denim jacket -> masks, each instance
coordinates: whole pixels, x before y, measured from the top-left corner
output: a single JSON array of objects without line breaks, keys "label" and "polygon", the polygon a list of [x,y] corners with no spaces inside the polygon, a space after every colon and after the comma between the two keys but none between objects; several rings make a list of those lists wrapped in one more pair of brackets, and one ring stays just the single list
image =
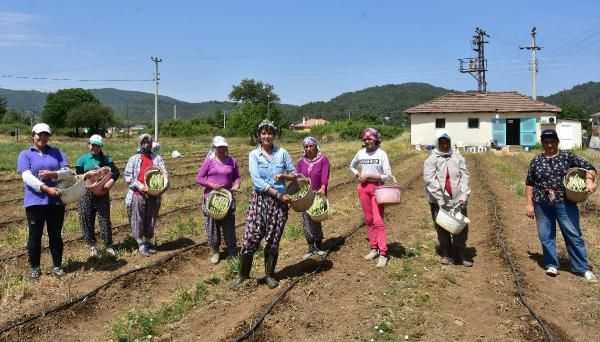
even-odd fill
[{"label": "denim jacket", "polygon": [[249,153],[249,170],[252,181],[254,192],[265,192],[271,187],[279,193],[286,194],[285,180],[280,180],[279,182],[275,182],[274,177],[275,175],[285,173],[296,173],[296,169],[288,152],[283,148],[273,145],[271,160],[267,159],[261,152],[261,146]]},{"label": "denim jacket", "polygon": [[[144,184],[138,181],[139,174],[142,161],[141,155],[142,154],[138,153],[129,158],[128,162],[124,171],[124,178],[128,186],[129,190],[126,196],[125,201],[126,206],[130,206],[132,201],[134,190],[139,190],[143,188]],[[153,162],[156,167],[160,168],[165,175],[168,175],[164,162],[161,156],[152,152],[151,157]],[[160,201],[160,196],[158,200]]]}]

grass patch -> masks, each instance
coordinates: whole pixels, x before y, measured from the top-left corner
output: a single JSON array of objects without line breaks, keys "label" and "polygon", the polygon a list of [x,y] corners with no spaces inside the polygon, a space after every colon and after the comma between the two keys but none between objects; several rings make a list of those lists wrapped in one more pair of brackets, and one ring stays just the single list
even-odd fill
[{"label": "grass patch", "polygon": [[0,279],[0,300],[7,296],[11,293],[13,289],[22,287],[26,285],[27,281],[26,277],[21,274],[11,271],[6,267],[5,267],[3,275]]},{"label": "grass patch", "polygon": [[226,280],[230,280],[236,278],[238,274],[239,270],[239,257],[233,257],[227,259],[225,265],[224,271],[225,271],[224,277]]},{"label": "grass patch", "polygon": [[173,241],[186,235],[200,235],[200,227],[202,224],[198,217],[189,216],[185,219],[181,220],[175,225],[170,227],[166,234],[160,240],[164,242]]},{"label": "grass patch", "polygon": [[110,328],[109,334],[112,340],[122,342],[146,340],[152,340],[156,336],[160,334],[163,326],[172,323],[179,321],[188,310],[205,301],[207,293],[205,281],[197,281],[191,289],[186,290],[181,288],[177,289],[173,297],[169,302],[162,304],[159,308],[153,309],[139,307],[135,307],[131,309],[121,318],[112,324]]},{"label": "grass patch", "polygon": [[303,232],[301,227],[300,224],[296,223],[288,223],[285,228],[284,232],[283,233],[283,238],[289,241],[294,241],[298,240],[303,237]]}]

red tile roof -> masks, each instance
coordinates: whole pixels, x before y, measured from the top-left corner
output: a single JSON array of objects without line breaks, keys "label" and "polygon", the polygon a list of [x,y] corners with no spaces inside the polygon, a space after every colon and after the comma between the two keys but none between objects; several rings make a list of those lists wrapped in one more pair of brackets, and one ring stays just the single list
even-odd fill
[{"label": "red tile roof", "polygon": [[427,113],[451,113],[502,112],[561,112],[561,108],[541,101],[537,101],[527,96],[514,92],[489,92],[487,93],[472,93],[456,94],[450,93],[425,103],[409,108],[404,111],[408,114]]},{"label": "red tile roof", "polygon": [[595,117],[600,117],[600,112],[593,114],[589,115]]}]

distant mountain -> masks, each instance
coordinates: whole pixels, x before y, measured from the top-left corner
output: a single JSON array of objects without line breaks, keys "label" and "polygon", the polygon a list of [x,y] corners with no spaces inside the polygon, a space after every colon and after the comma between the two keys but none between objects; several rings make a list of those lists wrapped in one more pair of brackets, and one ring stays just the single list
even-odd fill
[{"label": "distant mountain", "polygon": [[568,90],[564,90],[552,95],[545,97],[537,97],[541,100],[554,105],[561,106],[565,104],[574,104],[584,109],[589,114],[600,112],[600,82],[589,82],[575,86]]},{"label": "distant mountain", "polygon": [[[111,88],[104,88],[100,89],[89,89],[103,104],[112,108],[118,116],[125,120],[128,118],[131,122],[152,121],[154,117],[154,94],[136,91],[130,91]],[[202,116],[211,115],[218,110],[222,110],[231,111],[236,105],[232,102],[211,101],[198,103],[193,103],[182,101],[166,96],[159,96],[159,121],[172,119],[176,108],[177,117],[183,119],[189,119],[198,116]],[[38,115],[42,112],[48,93],[36,91],[23,91],[4,89],[0,88],[0,96],[6,97],[8,106],[19,110],[32,112]]]},{"label": "distant mountain", "polygon": [[458,92],[451,90],[434,86],[424,83],[403,83],[405,84],[376,86],[353,92],[344,93],[326,102],[313,102],[283,110],[292,121],[299,120],[304,116],[320,118],[331,120],[349,118],[357,118],[364,114],[372,114],[381,119],[387,117],[391,123],[399,124],[403,122],[405,109],[436,98],[450,92]]}]

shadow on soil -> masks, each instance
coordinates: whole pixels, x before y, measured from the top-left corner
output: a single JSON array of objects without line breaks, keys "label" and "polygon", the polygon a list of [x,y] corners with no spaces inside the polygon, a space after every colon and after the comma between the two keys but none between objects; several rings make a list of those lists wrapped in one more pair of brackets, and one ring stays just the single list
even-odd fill
[{"label": "shadow on soil", "polygon": [[102,271],[114,271],[128,264],[126,260],[118,259],[114,256],[103,254],[96,258],[88,258],[85,262],[74,260],[68,260],[63,266],[65,272],[68,273],[74,272],[82,269],[85,271],[93,270]]},{"label": "shadow on soil", "polygon": [[[282,269],[275,274],[278,279],[292,278],[305,275],[310,273],[314,271],[318,266],[321,261],[321,257],[311,258],[312,259],[303,260],[295,264],[287,266]],[[323,261],[323,265],[321,267],[320,272],[328,271],[332,268],[333,262],[327,259]]]},{"label": "shadow on soil", "polygon": [[192,240],[188,238],[179,238],[179,239],[171,241],[166,242],[161,244],[156,247],[157,251],[171,251],[181,249],[189,246],[195,244],[195,241]]},{"label": "shadow on soil", "polygon": [[[542,254],[535,252],[528,251],[528,254],[529,258],[535,261],[541,269],[545,270],[546,268],[543,259],[543,254]],[[559,270],[568,272],[573,273],[570,269],[570,263],[569,259],[563,256],[559,255],[558,257],[559,263]]]}]

